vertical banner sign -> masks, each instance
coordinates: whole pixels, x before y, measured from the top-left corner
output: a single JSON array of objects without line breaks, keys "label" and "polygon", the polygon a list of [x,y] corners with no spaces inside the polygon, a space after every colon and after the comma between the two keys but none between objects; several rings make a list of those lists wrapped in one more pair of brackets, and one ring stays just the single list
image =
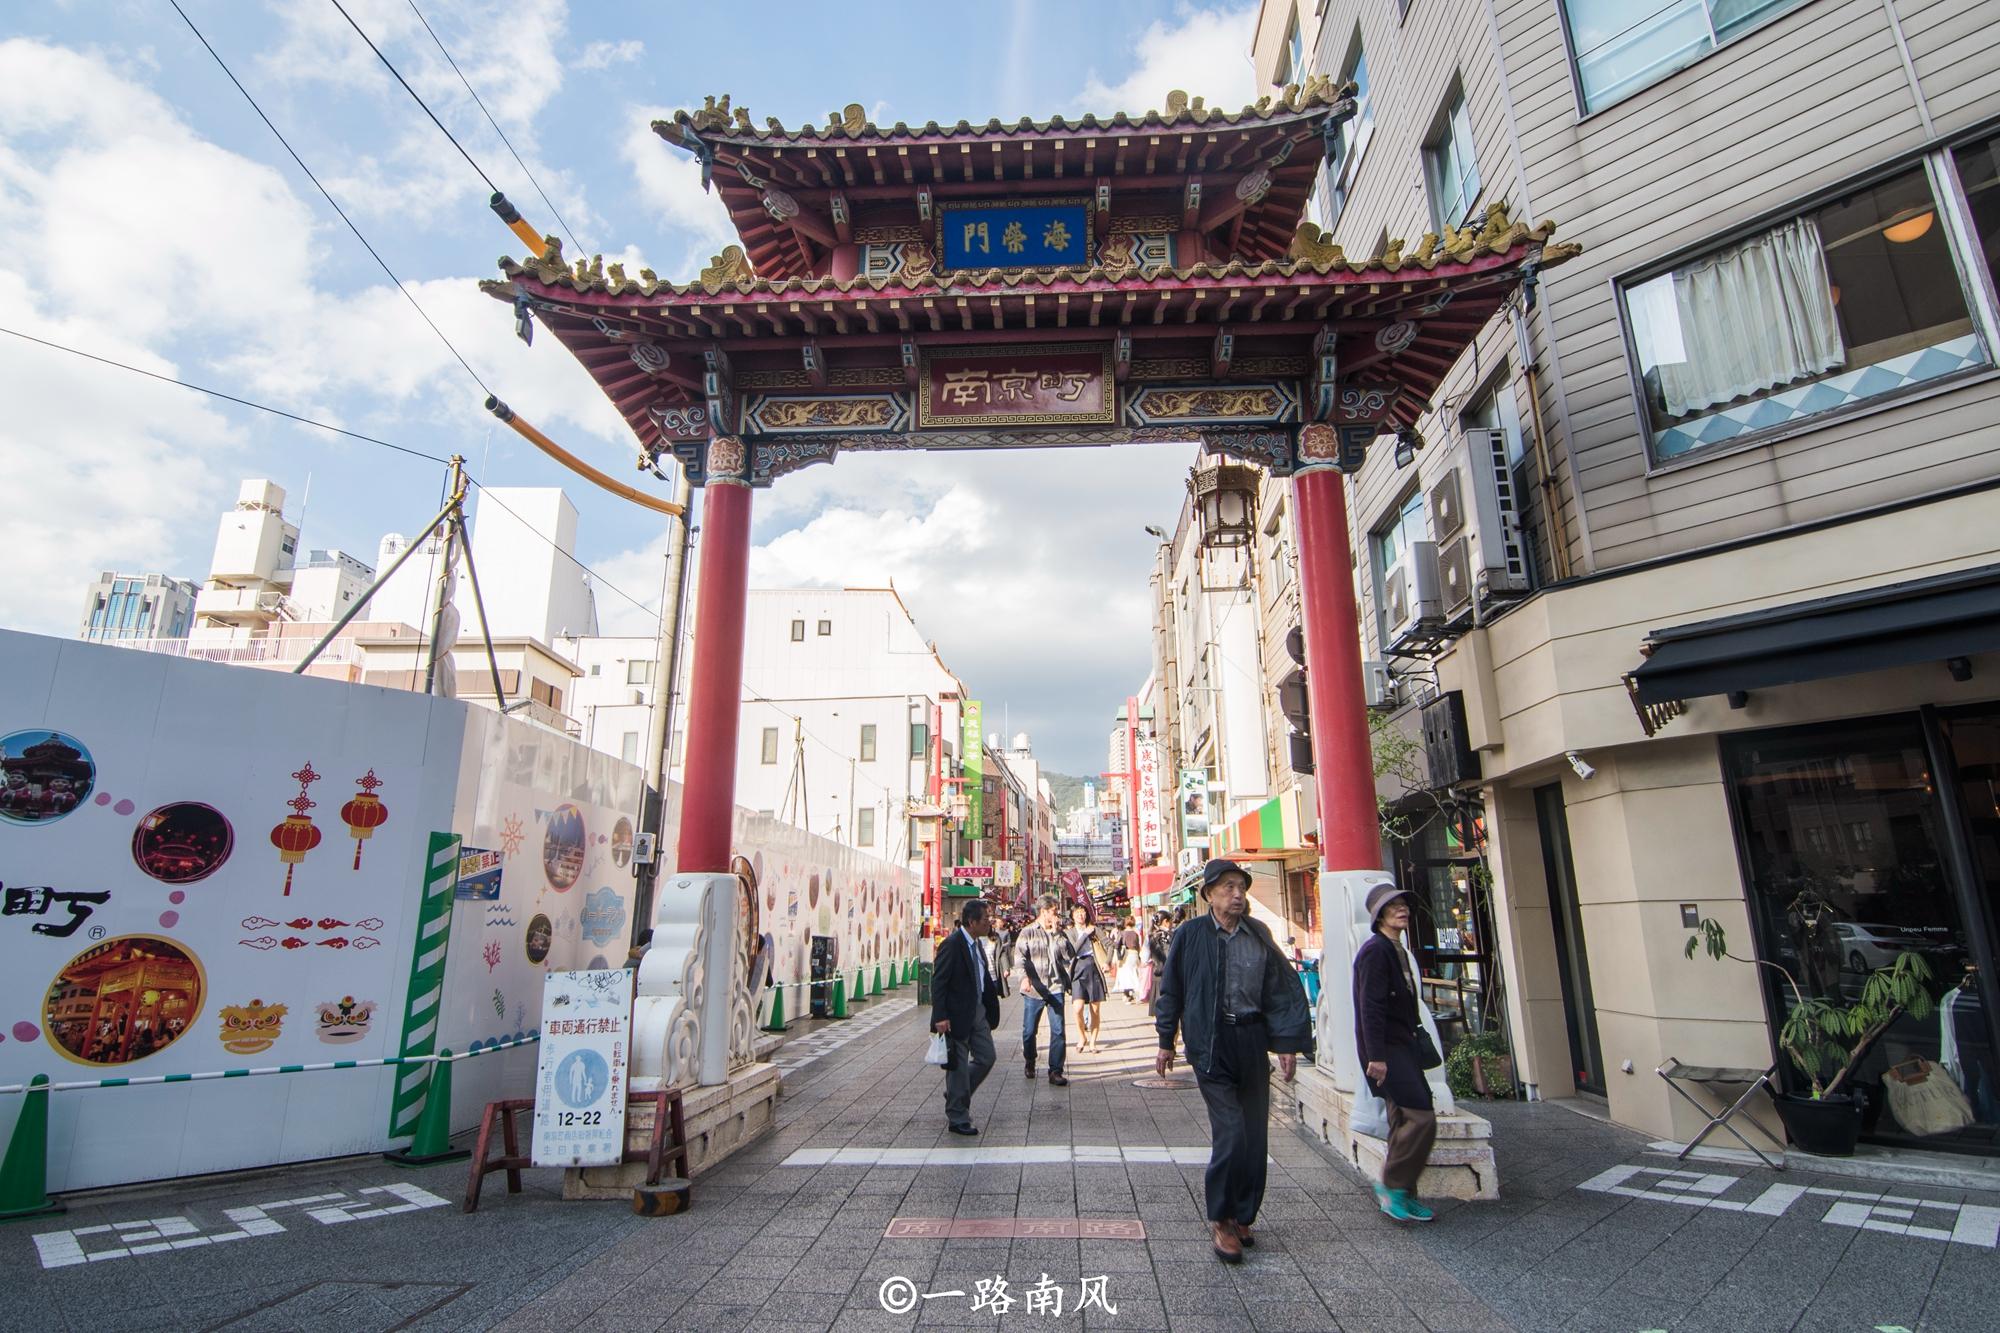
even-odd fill
[{"label": "vertical banner sign", "polygon": [[961,765],[967,808],[965,825],[961,832],[964,837],[975,840],[983,837],[983,723],[981,702],[977,700],[964,701],[962,712]]},{"label": "vertical banner sign", "polygon": [[1177,800],[1183,847],[1205,849],[1209,847],[1210,807],[1209,779],[1205,768],[1190,768],[1181,770]]},{"label": "vertical banner sign", "polygon": [[1138,812],[1141,856],[1157,856],[1164,852],[1159,777],[1159,750],[1157,745],[1149,742],[1140,744],[1138,751]]},{"label": "vertical banner sign", "polygon": [[[417,915],[416,933],[400,1052],[403,1057],[432,1055],[435,1050],[451,915],[458,876],[461,841],[455,834],[432,832],[429,839],[422,900]],[[391,1137],[413,1134],[434,1067],[428,1062],[401,1068],[393,1097],[390,1130]]]},{"label": "vertical banner sign", "polygon": [[545,980],[532,1147],[533,1164],[539,1167],[613,1166],[623,1160],[627,1069],[629,1058],[634,971],[621,969],[548,973]]}]

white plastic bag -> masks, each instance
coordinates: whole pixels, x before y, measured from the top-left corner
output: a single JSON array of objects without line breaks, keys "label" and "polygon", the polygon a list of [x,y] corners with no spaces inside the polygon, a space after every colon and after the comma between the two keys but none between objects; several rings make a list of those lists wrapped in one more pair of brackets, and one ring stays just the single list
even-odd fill
[{"label": "white plastic bag", "polygon": [[1362,1135],[1386,1140],[1390,1132],[1385,1101],[1371,1092],[1364,1085],[1356,1091],[1353,1110],[1348,1128],[1353,1132]]},{"label": "white plastic bag", "polygon": [[942,1067],[949,1063],[948,1039],[944,1033],[933,1032],[925,1058],[926,1064]]}]

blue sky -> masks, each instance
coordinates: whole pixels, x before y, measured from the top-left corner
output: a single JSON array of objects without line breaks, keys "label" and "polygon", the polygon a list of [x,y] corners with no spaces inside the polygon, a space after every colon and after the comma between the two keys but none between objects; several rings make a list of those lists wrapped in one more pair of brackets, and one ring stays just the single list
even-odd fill
[{"label": "blue sky", "polygon": [[[581,512],[580,556],[606,579],[598,600],[606,631],[649,632],[649,615],[615,590],[649,603],[658,591],[660,535],[652,516],[563,472],[485,416],[476,387],[320,197],[168,4],[78,3],[10,7],[0,44],[0,324],[435,453],[463,452],[478,479],[496,485],[565,485]],[[817,122],[853,101],[884,122],[1147,110],[1177,86],[1227,106],[1255,99],[1247,55],[1254,4],[891,4],[623,5],[419,0],[419,6],[585,247],[685,280],[730,237],[688,160],[649,134],[651,117],[726,90],[756,118]],[[1145,523],[1171,524],[1190,450],[1162,446],[1100,451],[843,459],[759,493],[753,578],[761,586],[896,583],[949,664],[1060,769],[1094,772],[1115,710],[1148,669]],[[0,625],[73,634],[86,584],[101,569],[204,575],[215,524],[242,477],[265,475],[287,487],[294,521],[311,479],[303,542],[372,557],[383,532],[416,528],[438,505],[439,467],[0,337],[0,472],[12,576],[0,589]],[[506,309],[473,289],[517,243],[485,209],[486,187],[325,0],[181,0],[194,21],[478,374],[525,415],[614,476],[631,477],[632,438],[554,339],[516,343]],[[556,223],[403,0],[345,0],[356,18],[538,229]]]}]

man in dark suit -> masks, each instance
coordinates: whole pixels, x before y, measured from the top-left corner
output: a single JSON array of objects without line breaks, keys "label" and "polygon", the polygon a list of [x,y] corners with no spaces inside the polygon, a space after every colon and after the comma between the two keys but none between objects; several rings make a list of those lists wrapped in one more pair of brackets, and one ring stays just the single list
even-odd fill
[{"label": "man in dark suit", "polygon": [[945,1070],[945,1098],[948,1127],[953,1134],[975,1135],[979,1132],[969,1121],[969,1102],[995,1063],[996,1055],[991,1033],[1000,1016],[999,989],[981,940],[992,931],[988,905],[977,897],[963,905],[960,927],[937,946],[932,979],[932,1031],[947,1035],[951,1054]]}]

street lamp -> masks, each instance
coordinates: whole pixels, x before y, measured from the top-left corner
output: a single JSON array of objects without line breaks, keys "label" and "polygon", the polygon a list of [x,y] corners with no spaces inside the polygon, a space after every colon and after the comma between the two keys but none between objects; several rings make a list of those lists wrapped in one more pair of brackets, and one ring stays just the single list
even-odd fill
[{"label": "street lamp", "polygon": [[1160,527],[1153,525],[1146,525],[1144,528],[1145,533],[1156,538],[1163,543],[1169,539],[1168,534]]},{"label": "street lamp", "polygon": [[1249,465],[1229,462],[1218,462],[1211,466],[1193,468],[1186,483],[1201,524],[1201,545],[1210,549],[1245,547],[1252,543],[1258,471]]}]

